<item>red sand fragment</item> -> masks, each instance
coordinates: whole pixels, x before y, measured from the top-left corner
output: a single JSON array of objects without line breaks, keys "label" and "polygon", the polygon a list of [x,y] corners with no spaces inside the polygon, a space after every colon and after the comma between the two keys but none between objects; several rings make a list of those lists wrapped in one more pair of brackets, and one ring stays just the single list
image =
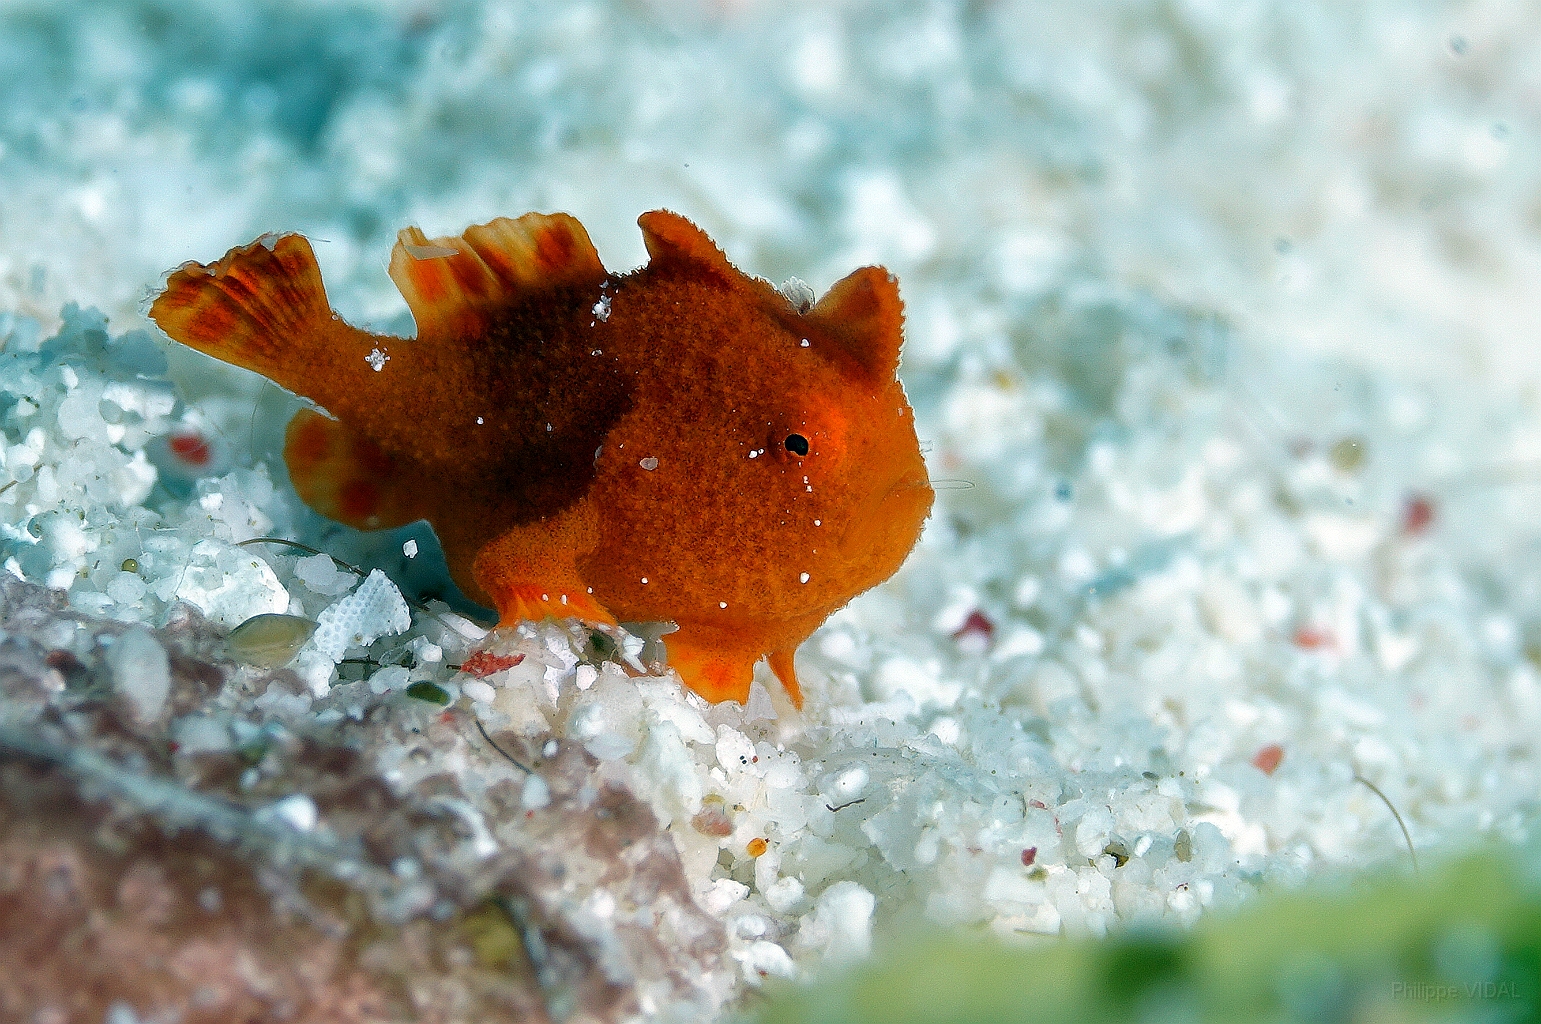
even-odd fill
[{"label": "red sand fragment", "polygon": [[713,801],[704,801],[701,809],[691,820],[692,827],[701,834],[721,838],[725,838],[733,833],[733,823],[731,817],[721,802]]},{"label": "red sand fragment", "polygon": [[1416,493],[1409,494],[1404,503],[1401,524],[1403,533],[1408,536],[1418,536],[1427,532],[1434,522],[1435,516],[1435,504],[1429,496]]},{"label": "red sand fragment", "polygon": [[1252,759],[1252,765],[1270,777],[1281,763],[1284,755],[1283,747],[1278,744],[1270,744],[1259,749]]},{"label": "red sand fragment", "polygon": [[524,660],[524,654],[500,655],[487,651],[477,651],[465,660],[460,670],[477,678],[482,678],[518,665]]},{"label": "red sand fragment", "polygon": [[1036,859],[1036,847],[1023,848],[1021,855],[1021,862],[1024,867],[1031,867],[1034,863]]},{"label": "red sand fragment", "polygon": [[969,613],[963,624],[951,634],[952,639],[974,645],[986,645],[992,640],[995,629],[994,623],[981,611],[976,609]]},{"label": "red sand fragment", "polygon": [[1307,625],[1297,628],[1292,639],[1295,646],[1305,650],[1323,650],[1336,648],[1336,639],[1332,631],[1324,627],[1312,626]]},{"label": "red sand fragment", "polygon": [[188,465],[201,467],[207,465],[211,461],[212,453],[208,444],[199,434],[189,432],[170,435],[168,439],[168,447],[177,458]]}]

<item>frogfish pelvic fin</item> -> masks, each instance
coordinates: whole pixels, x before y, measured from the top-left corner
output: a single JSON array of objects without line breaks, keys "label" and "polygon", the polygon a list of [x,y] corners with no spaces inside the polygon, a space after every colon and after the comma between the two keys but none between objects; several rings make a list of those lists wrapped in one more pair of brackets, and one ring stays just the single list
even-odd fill
[{"label": "frogfish pelvic fin", "polygon": [[654,210],[639,219],[650,260],[629,274],[607,273],[581,224],[564,214],[500,218],[455,237],[428,239],[417,227],[401,231],[388,268],[418,324],[415,339],[378,335],[349,326],[331,310],[312,249],[301,235],[265,236],[208,266],[190,262],[172,273],[149,314],[172,339],[227,362],[253,370],[320,406],[295,415],[286,432],[285,459],[298,494],[319,513],[360,529],[383,529],[426,518],[441,541],[452,576],[469,597],[497,608],[502,626],[552,615],[596,621],[674,621],[679,629],[664,638],[669,660],[689,687],[711,701],[747,699],[754,664],[763,657],[800,707],[793,652],[833,611],[894,573],[915,544],[934,498],[898,372],[903,310],[894,278],[878,266],[856,270],[813,304],[739,271],[698,227],[675,213]]}]

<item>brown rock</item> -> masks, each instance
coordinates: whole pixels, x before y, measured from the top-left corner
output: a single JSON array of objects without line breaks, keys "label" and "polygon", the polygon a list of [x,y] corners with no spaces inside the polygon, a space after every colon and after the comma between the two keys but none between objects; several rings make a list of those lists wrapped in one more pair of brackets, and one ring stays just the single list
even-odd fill
[{"label": "brown rock", "polygon": [[[0,587],[0,1020],[99,1023],[116,1003],[145,1019],[200,1021],[616,1021],[654,1010],[707,1017],[729,996],[732,974],[722,927],[692,902],[675,848],[644,802],[599,779],[594,760],[577,745],[504,743],[522,765],[515,771],[463,715],[358,687],[337,689],[333,702],[364,701],[330,726],[310,715],[268,716],[256,699],[280,674],[222,661],[222,634],[190,609],[178,608],[155,636],[170,657],[171,689],[162,714],[140,722],[113,689],[102,654],[127,626],[73,612],[46,590],[5,577]],[[183,752],[177,723],[194,720],[231,743]],[[522,808],[523,765],[543,776],[552,798],[536,812]]]}]

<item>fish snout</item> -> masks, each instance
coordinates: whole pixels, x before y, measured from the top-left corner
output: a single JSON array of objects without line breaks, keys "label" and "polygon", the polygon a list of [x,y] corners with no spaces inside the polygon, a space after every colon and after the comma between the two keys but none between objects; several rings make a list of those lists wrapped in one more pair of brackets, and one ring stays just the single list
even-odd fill
[{"label": "fish snout", "polygon": [[885,556],[892,552],[894,564],[889,573],[902,561],[918,538],[920,529],[932,506],[935,495],[923,465],[886,485],[875,489],[855,507],[837,543],[839,553],[850,558],[877,557],[886,561]]}]

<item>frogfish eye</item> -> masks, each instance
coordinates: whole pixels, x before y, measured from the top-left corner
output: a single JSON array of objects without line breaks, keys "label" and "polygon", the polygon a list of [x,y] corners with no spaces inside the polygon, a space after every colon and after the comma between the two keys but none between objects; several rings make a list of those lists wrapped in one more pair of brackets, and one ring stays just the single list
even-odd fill
[{"label": "frogfish eye", "polygon": [[801,457],[808,455],[810,449],[808,439],[799,433],[791,433],[785,438],[784,445],[789,452]]}]

